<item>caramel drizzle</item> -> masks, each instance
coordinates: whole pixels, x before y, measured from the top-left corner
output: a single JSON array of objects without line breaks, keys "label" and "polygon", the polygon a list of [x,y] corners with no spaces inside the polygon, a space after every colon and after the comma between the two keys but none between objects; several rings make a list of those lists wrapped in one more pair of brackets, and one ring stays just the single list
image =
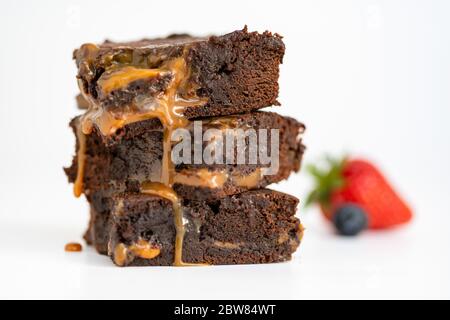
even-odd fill
[{"label": "caramel drizzle", "polygon": [[263,177],[263,168],[256,168],[254,171],[247,175],[229,174],[224,170],[216,171],[212,171],[203,168],[201,169],[186,169],[176,172],[174,176],[174,183],[176,183],[198,187],[205,187],[213,189],[216,188],[220,188],[224,186],[226,182],[230,181],[239,187],[247,188],[251,189],[257,187]]},{"label": "caramel drizzle", "polygon": [[[178,96],[178,92],[181,87],[186,85],[185,81],[189,78],[189,71],[186,64],[185,55],[168,62],[163,69],[148,69],[144,71],[138,71],[134,68],[127,67],[109,75],[109,79],[100,84],[106,90],[115,90],[119,86],[124,85],[145,75],[149,77],[157,76],[165,72],[172,72],[174,76],[169,86],[163,94],[144,102],[144,111],[139,112],[133,111],[125,112],[119,117],[105,110],[96,104],[83,89],[80,82],[80,88],[85,99],[89,101],[90,108],[81,119],[79,135],[80,147],[78,151],[78,168],[77,177],[74,189],[77,196],[81,195],[83,188],[85,153],[85,135],[91,134],[94,124],[103,135],[111,135],[118,129],[128,124],[152,118],[158,118],[163,126],[163,155],[160,182],[143,184],[140,192],[162,197],[171,201],[173,206],[174,222],[176,229],[174,266],[184,266],[193,264],[184,263],[182,259],[182,246],[185,232],[181,202],[178,196],[172,188],[175,170],[171,157],[172,144],[171,139],[172,132],[178,128],[189,126],[189,120],[184,117],[182,112],[186,107],[200,105],[207,102],[201,99],[185,99]],[[121,247],[115,249],[119,264],[123,262],[127,250]],[[133,74],[128,76],[123,69],[128,69]]]},{"label": "caramel drizzle", "polygon": [[168,200],[172,203],[173,212],[174,216],[174,222],[176,230],[175,244],[174,257],[174,266],[192,266],[197,264],[184,263],[182,257],[183,245],[185,230],[183,219],[182,205],[180,199],[172,187],[166,185],[162,183],[152,182],[148,182],[141,185],[141,193],[158,196],[164,198]]},{"label": "caramel drizzle", "polygon": [[161,75],[163,73],[157,69],[144,69],[132,67],[128,66],[130,67],[125,67],[109,74],[103,76],[99,79],[98,84],[101,89],[105,95],[110,93],[115,90],[125,87],[130,83],[142,79],[155,78]]},{"label": "caramel drizzle", "polygon": [[201,169],[189,170],[185,169],[177,172],[174,177],[174,183],[192,186],[201,187],[207,187],[212,189],[221,187],[225,184],[228,179],[228,174],[224,171],[211,171],[207,169]]},{"label": "caramel drizzle", "polygon": [[153,245],[147,241],[143,239],[139,239],[138,241],[129,247],[129,250],[135,255],[144,259],[152,259],[156,257],[161,253],[160,249],[156,246]]},{"label": "caramel drizzle", "polygon": [[82,128],[81,123],[77,123],[76,128],[76,132],[77,138],[79,145],[77,152],[77,174],[73,190],[74,194],[77,198],[81,196],[83,192],[83,185],[86,157],[86,135],[82,132]]},{"label": "caramel drizzle", "polygon": [[240,187],[251,188],[253,188],[257,186],[262,179],[263,175],[262,173],[263,169],[264,168],[258,168],[251,173],[251,174],[243,176],[233,176],[233,180],[236,185]]},{"label": "caramel drizzle", "polygon": [[137,242],[127,247],[124,243],[120,243],[115,246],[113,256],[114,262],[119,266],[123,266],[127,264],[132,258],[138,257],[144,259],[153,259],[157,257],[161,252],[160,248],[141,238]]}]

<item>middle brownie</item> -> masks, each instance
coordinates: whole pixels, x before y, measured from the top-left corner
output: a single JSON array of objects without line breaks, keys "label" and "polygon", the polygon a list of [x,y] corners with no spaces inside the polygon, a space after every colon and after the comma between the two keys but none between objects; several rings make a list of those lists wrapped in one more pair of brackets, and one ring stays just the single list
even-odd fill
[{"label": "middle brownie", "polygon": [[[240,164],[217,163],[181,164],[175,166],[173,190],[183,199],[197,200],[216,199],[254,189],[262,188],[268,185],[288,178],[291,172],[297,172],[300,168],[304,147],[301,140],[301,136],[304,130],[304,125],[291,118],[285,117],[269,112],[255,112],[246,114],[219,118],[211,118],[202,121],[201,134],[210,129],[225,133],[229,129],[252,129],[257,132],[263,129],[267,129],[268,145],[274,142],[272,129],[277,129],[278,141],[278,169],[269,175],[263,174],[263,170],[270,165],[259,162]],[[139,192],[141,184],[145,182],[159,182],[163,155],[163,128],[157,118],[130,124],[119,130],[112,136],[105,137],[97,130],[86,136],[83,178],[83,187],[86,194],[108,189],[117,192]],[[75,155],[71,167],[65,169],[70,182],[76,182],[79,158]],[[249,135],[245,139],[245,150],[250,150],[251,139]],[[76,134],[79,117],[72,120],[71,125]],[[239,158],[239,150],[233,150],[235,159]],[[194,122],[188,129],[193,136]],[[77,141],[77,151],[81,146],[78,136]],[[194,142],[190,151],[194,152]],[[262,141],[257,141],[260,148]],[[245,159],[249,160],[248,153]]]}]

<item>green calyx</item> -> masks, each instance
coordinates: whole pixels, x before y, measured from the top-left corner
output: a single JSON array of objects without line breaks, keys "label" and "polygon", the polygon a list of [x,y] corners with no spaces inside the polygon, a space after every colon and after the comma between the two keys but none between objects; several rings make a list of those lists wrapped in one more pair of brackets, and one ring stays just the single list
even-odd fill
[{"label": "green calyx", "polygon": [[342,172],[347,159],[346,157],[339,159],[327,156],[323,162],[323,166],[318,166],[310,164],[306,168],[307,172],[312,175],[315,181],[315,185],[313,191],[310,192],[306,199],[305,206],[309,206],[315,203],[319,204],[325,208],[329,208],[331,196],[334,191],[343,187],[345,183],[344,177],[342,176]]}]

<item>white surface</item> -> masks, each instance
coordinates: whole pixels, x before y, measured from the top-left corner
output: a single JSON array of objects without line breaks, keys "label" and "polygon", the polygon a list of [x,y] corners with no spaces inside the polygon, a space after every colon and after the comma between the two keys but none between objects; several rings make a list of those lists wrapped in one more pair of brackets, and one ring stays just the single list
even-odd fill
[{"label": "white surface", "polygon": [[[450,30],[449,1],[315,1],[233,1],[194,3],[187,1],[172,1],[169,10],[159,1],[124,2],[98,1],[10,1],[3,4],[1,12],[0,89],[0,298],[310,298],[450,298],[449,206],[446,202],[450,193],[450,130],[447,123],[450,118]],[[75,200],[61,168],[70,163],[74,140],[66,123],[77,113],[73,98],[77,91],[74,65],[71,59],[71,50],[84,42],[97,42],[106,38],[124,40],[167,34],[175,31],[202,34],[226,32],[241,28],[245,23],[253,30],[271,29],[285,36],[287,51],[281,77],[280,113],[296,117],[308,125],[306,162],[312,162],[325,152],[336,153],[348,151],[374,159],[411,203],[417,213],[414,223],[403,228],[381,233],[367,233],[356,239],[345,239],[334,236],[328,226],[314,210],[298,213],[308,229],[303,243],[293,262],[275,265],[198,268],[115,268],[108,259],[87,249],[80,253],[66,254],[62,248],[67,241],[79,241],[87,223],[87,207],[84,200]],[[274,188],[303,198],[311,183],[303,173]]]}]

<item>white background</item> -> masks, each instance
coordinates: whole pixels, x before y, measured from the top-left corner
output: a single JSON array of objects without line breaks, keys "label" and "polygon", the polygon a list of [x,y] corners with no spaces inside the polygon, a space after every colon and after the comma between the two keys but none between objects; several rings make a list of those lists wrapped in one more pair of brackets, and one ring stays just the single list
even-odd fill
[{"label": "white background", "polygon": [[[150,1],[53,1],[8,1],[3,3],[0,15],[0,153],[0,298],[136,298],[140,299],[189,298],[450,298],[450,203],[450,128],[450,1],[318,1]],[[300,211],[299,215],[307,228],[304,241],[292,262],[274,265],[195,268],[115,268],[107,257],[99,256],[90,247],[81,253],[64,253],[64,244],[69,241],[79,241],[89,219],[85,199],[75,199],[61,168],[70,163],[74,150],[74,139],[67,125],[70,119],[78,113],[73,99],[77,92],[72,50],[84,42],[100,42],[107,38],[114,40],[128,40],[184,32],[203,35],[225,33],[242,28],[246,23],[251,30],[270,30],[284,35],[287,51],[281,74],[280,113],[293,116],[307,124],[306,142],[308,146],[306,162],[312,163],[325,153],[339,154],[345,151],[373,159],[415,209],[415,223],[392,231],[367,233],[354,240],[337,237],[316,210]],[[304,173],[274,187],[303,198],[310,186],[310,180]]]}]

